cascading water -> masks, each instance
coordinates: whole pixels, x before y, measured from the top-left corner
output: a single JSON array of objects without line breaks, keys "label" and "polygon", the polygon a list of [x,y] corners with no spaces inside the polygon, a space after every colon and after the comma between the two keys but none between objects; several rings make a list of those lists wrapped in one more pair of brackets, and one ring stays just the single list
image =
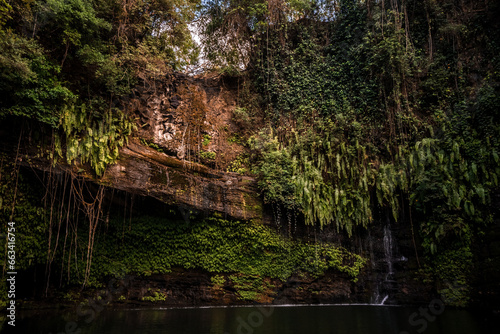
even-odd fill
[{"label": "cascading water", "polygon": [[[384,248],[385,260],[387,264],[387,273],[385,277],[384,284],[385,285],[389,282],[393,281],[394,272],[393,269],[393,250],[392,233],[390,227],[390,222],[386,222],[388,223],[384,227],[384,231],[383,244]],[[389,296],[387,293],[379,304],[383,305],[385,303]],[[387,286],[384,285],[384,290],[387,290]]]},{"label": "cascading water", "polygon": [[377,282],[372,300],[372,304],[383,305],[389,299],[391,294],[395,289],[396,282],[394,278],[394,242],[389,219],[388,218],[383,230],[383,249],[384,255],[383,259],[379,260],[378,265],[379,275],[377,275]]},{"label": "cascading water", "polygon": [[394,275],[393,268],[393,248],[392,233],[390,228],[390,224],[388,221],[388,223],[384,228],[384,234],[383,241],[385,257],[385,260],[387,264],[388,272],[387,270],[386,281],[392,279],[393,273]]}]

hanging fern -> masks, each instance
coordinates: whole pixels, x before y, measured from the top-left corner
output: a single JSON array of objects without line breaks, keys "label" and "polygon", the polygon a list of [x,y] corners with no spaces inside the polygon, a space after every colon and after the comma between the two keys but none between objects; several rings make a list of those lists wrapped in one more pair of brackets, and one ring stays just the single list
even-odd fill
[{"label": "hanging fern", "polygon": [[[60,126],[64,132],[62,136],[56,136],[55,143],[55,151],[60,157],[65,159],[70,164],[79,159],[81,163],[89,163],[97,175],[101,176],[108,165],[113,163],[119,158],[119,148],[128,143],[128,137],[137,127],[124,113],[117,109],[111,109],[105,112],[100,119],[95,118],[88,112],[85,104],[79,106],[72,105],[70,108],[63,110],[60,121]],[[65,147],[63,151],[62,138],[64,137]]]}]

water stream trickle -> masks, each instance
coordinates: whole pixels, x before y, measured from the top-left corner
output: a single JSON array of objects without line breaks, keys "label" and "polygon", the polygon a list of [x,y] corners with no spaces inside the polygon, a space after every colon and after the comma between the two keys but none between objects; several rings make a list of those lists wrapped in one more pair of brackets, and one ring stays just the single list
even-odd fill
[{"label": "water stream trickle", "polygon": [[384,305],[384,303],[385,303],[389,296],[387,294],[383,299],[379,305]]},{"label": "water stream trickle", "polygon": [[389,218],[383,228],[383,245],[384,257],[379,260],[379,273],[377,276],[377,281],[372,301],[373,304],[382,305],[390,298],[391,294],[395,289],[396,282],[394,278],[395,274],[394,267],[394,239],[392,233]]},{"label": "water stream trickle", "polygon": [[384,225],[384,234],[383,241],[385,257],[385,262],[386,260],[388,271],[387,269],[387,274],[385,279],[386,281],[391,280],[392,280],[392,276],[394,275],[393,266],[393,246],[392,233],[390,228],[390,224],[389,221],[385,227]]}]

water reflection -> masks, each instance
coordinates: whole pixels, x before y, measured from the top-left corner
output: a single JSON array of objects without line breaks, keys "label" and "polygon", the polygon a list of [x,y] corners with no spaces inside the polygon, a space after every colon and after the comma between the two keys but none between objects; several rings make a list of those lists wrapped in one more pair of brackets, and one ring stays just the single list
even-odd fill
[{"label": "water reflection", "polygon": [[470,311],[446,309],[443,313],[425,320],[428,315],[421,315],[419,307],[395,307],[360,305],[337,305],[331,306],[252,307],[206,308],[171,309],[122,309],[104,310],[92,317],[88,315],[79,317],[75,311],[58,312],[54,311],[21,312],[18,316],[15,329],[4,323],[1,333],[23,333],[108,334],[140,333],[145,334],[192,334],[196,333],[219,334],[315,334],[336,333],[357,334],[382,333],[386,334],[423,333],[433,334],[442,333],[471,334],[488,333],[499,326],[500,322],[496,318],[486,317],[484,313],[475,313]]}]

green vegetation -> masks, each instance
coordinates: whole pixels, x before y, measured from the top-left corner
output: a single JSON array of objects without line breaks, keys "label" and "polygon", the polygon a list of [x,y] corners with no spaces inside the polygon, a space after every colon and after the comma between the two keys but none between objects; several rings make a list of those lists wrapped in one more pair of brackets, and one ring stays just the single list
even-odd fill
[{"label": "green vegetation", "polygon": [[158,145],[153,142],[148,141],[142,138],[141,137],[140,142],[144,145],[154,149],[155,150],[160,153],[164,153],[164,149],[162,148]]},{"label": "green vegetation", "polygon": [[242,140],[241,136],[237,133],[232,133],[230,137],[228,137],[227,141],[230,143],[235,143],[239,144],[243,141]]},{"label": "green vegetation", "polygon": [[215,160],[216,156],[216,153],[211,151],[200,151],[199,153],[199,157],[204,160]]},{"label": "green vegetation", "polygon": [[[64,285],[83,285],[99,288],[110,277],[120,277],[126,273],[145,276],[170,272],[172,268],[199,268],[214,274],[211,282],[216,286],[223,287],[225,283],[224,274],[260,281],[269,278],[285,280],[298,273],[320,276],[330,269],[345,273],[355,281],[365,263],[363,258],[335,245],[327,243],[312,243],[284,238],[275,232],[272,228],[251,222],[228,221],[218,218],[208,218],[201,220],[191,215],[190,224],[186,224],[175,212],[171,213],[172,219],[160,219],[156,217],[135,217],[131,220],[116,218],[97,225],[92,215],[79,215],[78,212],[89,208],[89,204],[79,207],[65,190],[72,182],[67,178],[51,184],[51,191],[46,195],[49,202],[55,201],[53,212],[45,209],[39,199],[43,197],[45,190],[33,186],[36,177],[23,170],[19,172],[3,159],[1,171],[0,212],[5,222],[13,220],[21,229],[16,240],[17,269],[21,271],[49,264],[62,275],[52,279]],[[143,299],[153,301],[162,300],[163,296],[152,293]],[[234,284],[241,285],[242,297],[251,289],[231,279]],[[89,230],[96,234],[92,238],[86,233],[77,232]],[[83,188],[75,183],[74,190],[78,194]],[[56,196],[66,196],[62,202],[56,200]],[[94,254],[88,257],[89,244]],[[73,294],[67,296],[72,300],[76,298]],[[87,266],[92,261],[91,271]],[[111,217],[120,216],[112,212]]]},{"label": "green vegetation", "polygon": [[[44,195],[38,189],[30,186],[30,180],[25,178],[24,174],[20,172],[6,156],[0,154],[0,218],[2,221],[1,227],[7,232],[8,222],[15,222],[14,229],[16,238],[14,249],[9,249],[6,236],[0,239],[1,246],[5,251],[6,256],[8,250],[15,250],[16,269],[20,271],[28,270],[46,262],[48,256],[47,251],[47,232],[49,228],[49,221],[43,205],[40,200]],[[1,292],[0,306],[5,306],[7,298],[7,285],[5,279],[0,284],[0,294]]]},{"label": "green vegetation", "polygon": [[77,108],[74,106],[69,110],[64,110],[61,116],[61,124],[65,137],[66,149],[64,153],[61,144],[62,140],[56,134],[55,139],[55,150],[60,157],[65,157],[68,163],[78,159],[83,163],[88,162],[94,170],[98,176],[103,174],[107,165],[115,162],[119,155],[119,148],[128,143],[128,137],[136,127],[120,110],[110,111],[106,112],[101,120],[92,119],[86,110],[86,106],[83,105]]},{"label": "green vegetation", "polygon": [[234,172],[239,174],[243,174],[247,173],[247,168],[250,164],[249,157],[245,154],[240,154],[233,161],[232,160],[227,168],[228,173],[229,172]]},{"label": "green vegetation", "polygon": [[202,145],[205,146],[209,145],[211,138],[211,136],[207,134],[204,134],[203,136]]},{"label": "green vegetation", "polygon": [[[375,181],[383,182],[387,179],[375,180],[375,171],[366,158],[365,148],[360,146],[357,141],[354,145],[346,146],[342,141],[339,145],[334,122],[320,125],[327,128],[322,139],[317,133],[303,129],[296,130],[292,129],[289,139],[280,141],[270,133],[263,133],[252,142],[254,148],[262,152],[262,161],[258,170],[262,176],[260,184],[265,193],[265,199],[269,202],[280,202],[292,209],[298,209],[303,212],[307,223],[312,224],[318,222],[322,225],[336,222],[338,228],[343,227],[351,234],[353,225],[365,225],[372,220],[369,186],[375,185]],[[388,191],[384,188],[380,191],[383,195],[379,199],[380,205]],[[386,175],[380,174],[379,178]]]},{"label": "green vegetation", "polygon": [[243,275],[232,275],[228,277],[233,283],[239,295],[239,299],[249,301],[255,301],[259,302],[263,298],[265,298],[265,293],[270,291],[272,292],[273,285],[269,284],[269,282],[261,277],[256,275]]},{"label": "green vegetation", "polygon": [[[233,119],[242,131],[228,138],[229,144],[248,142],[250,154],[238,156],[226,169],[241,174],[251,171],[257,174],[264,201],[276,209],[285,208],[309,225],[335,225],[339,233],[344,231],[350,236],[385,216],[392,221],[408,222],[425,250],[426,264],[439,280],[441,294],[450,304],[465,305],[469,297],[469,275],[473,261],[472,246],[496,217],[492,198],[498,195],[500,172],[500,35],[496,18],[500,12],[499,2],[482,0],[443,1],[307,0],[280,1],[118,0],[93,1],[77,0],[0,0],[0,120],[5,124],[20,120],[41,127],[48,140],[43,141],[54,164],[62,157],[67,163],[79,162],[90,166],[98,177],[117,159],[119,150],[136,127],[124,104],[138,82],[144,82],[194,64],[201,49],[207,67],[227,76],[236,76],[238,94]],[[81,209],[88,215],[89,240],[79,240],[80,247],[87,246],[86,267],[67,264],[71,283],[92,280],[92,285],[127,262],[127,271],[142,274],[167,271],[173,266],[204,269],[213,273],[232,273],[243,300],[258,300],[258,291],[249,288],[266,277],[283,278],[294,268],[318,275],[330,267],[349,273],[354,279],[361,265],[343,266],[345,252],[322,244],[313,246],[299,241],[282,240],[269,229],[241,222],[203,221],[189,227],[153,226],[158,233],[150,235],[135,224],[121,236],[124,252],[115,249],[118,232],[104,233],[94,246],[98,256],[90,266],[97,223],[101,218],[99,208]],[[12,213],[38,234],[29,241],[21,268],[40,262],[53,263],[59,248],[52,234],[63,225],[63,213],[71,210],[60,205],[59,217],[53,217],[54,203],[35,204],[33,192],[16,172],[4,171],[6,165],[2,165],[0,210],[7,221]],[[213,163],[219,153],[208,151],[211,137],[204,134],[199,159]],[[203,45],[195,46],[187,25],[196,18]],[[132,235],[151,244],[157,253],[149,253],[136,244]],[[227,242],[233,234],[238,243]],[[243,260],[235,256],[240,253],[248,255]]]},{"label": "green vegetation", "polygon": [[[355,281],[365,263],[362,257],[328,243],[311,243],[283,238],[270,227],[250,222],[229,221],[217,218],[198,219],[193,216],[189,225],[181,220],[144,217],[134,217],[131,221],[120,219],[111,219],[105,224],[98,224],[94,240],[84,233],[76,234],[77,230],[92,230],[92,219],[72,214],[67,216],[65,205],[59,202],[58,210],[65,220],[64,224],[75,229],[69,232],[59,223],[62,219],[50,216],[50,212],[34,206],[40,194],[26,193],[26,184],[21,173],[18,188],[15,220],[19,226],[37,231],[36,235],[20,235],[15,249],[19,255],[18,270],[25,270],[37,265],[45,265],[49,253],[50,264],[62,275],[53,279],[65,286],[82,285],[99,288],[111,277],[120,277],[126,274],[146,276],[167,273],[173,268],[198,268],[215,274],[211,280],[214,286],[221,288],[225,283],[224,274],[233,275],[230,279],[237,287],[242,299],[247,300],[254,299],[247,295],[256,291],[243,282],[249,279],[257,285],[270,278],[286,280],[293,274],[304,273],[319,277],[329,269],[345,273]],[[2,189],[2,213],[5,219],[11,210],[12,193],[7,186]],[[165,294],[155,290],[145,296],[142,300],[154,302],[165,300]],[[93,240],[92,267],[88,273],[88,246]],[[67,296],[72,300],[76,298],[73,294]],[[2,177],[8,177],[7,173],[2,172]],[[62,239],[70,241],[63,244]]]},{"label": "green vegetation", "polygon": [[473,256],[470,247],[464,247],[457,249],[448,249],[438,255],[436,259],[434,259],[432,268],[436,273],[440,283],[438,291],[446,304],[461,307],[467,306],[470,300],[470,289],[471,279],[470,281],[471,270],[473,266]]},{"label": "green vegetation", "polygon": [[[213,19],[205,25],[205,39],[210,42],[208,57],[216,67],[237,70],[240,64],[247,64],[250,70],[246,77],[256,88],[253,101],[245,97],[249,109],[258,101],[268,122],[264,129],[249,139],[265,201],[302,213],[307,224],[334,224],[351,235],[357,226],[368,228],[375,211],[391,212],[394,220],[406,219],[419,229],[423,245],[431,260],[448,269],[437,272],[465,272],[461,265],[472,261],[468,249],[475,235],[485,230],[493,218],[491,196],[498,192],[500,119],[497,112],[500,107],[498,54],[500,38],[490,32],[499,25],[488,14],[500,12],[499,5],[484,1],[424,1],[418,4],[403,0],[388,2],[364,1],[251,1],[230,0],[223,3],[211,3],[207,11]],[[445,265],[438,259],[457,251],[462,255]],[[241,103],[235,114],[244,115],[246,105]],[[219,36],[229,34],[223,43],[218,43]],[[457,246],[453,242],[462,242],[465,246]]]},{"label": "green vegetation", "polygon": [[[295,272],[306,272],[312,275],[320,275],[330,268],[347,273],[354,281],[365,263],[362,258],[330,244],[312,244],[284,239],[278,235],[270,228],[255,223],[232,221],[210,218],[187,225],[179,221],[159,220],[155,218],[142,217],[133,220],[129,228],[123,231],[123,222],[119,220],[110,221],[107,232],[94,247],[93,276],[94,282],[119,272],[147,275],[158,273],[169,273],[172,267],[191,268],[200,268],[212,273],[236,273],[244,275],[255,275],[262,278],[267,277],[285,280]],[[86,240],[80,240],[82,248],[86,249]],[[214,278],[213,283],[221,285],[220,279]],[[77,275],[72,275],[75,279],[74,283],[78,283]],[[155,230],[154,234],[149,232]]]},{"label": "green vegetation", "polygon": [[[238,107],[236,107],[233,111],[234,117],[233,115],[233,120],[242,127],[248,126],[250,121],[250,117],[248,112],[246,108]],[[238,139],[237,134],[229,139],[230,142],[237,142]],[[232,140],[230,139],[233,138]]]},{"label": "green vegetation", "polygon": [[225,284],[226,280],[224,276],[220,275],[215,275],[211,277],[211,283],[213,284],[214,288],[218,289],[222,289]]},{"label": "green vegetation", "polygon": [[[306,223],[321,225],[335,223],[350,233],[355,225],[367,226],[373,216],[371,211],[374,203],[391,208],[394,218],[398,220],[400,203],[407,198],[417,210],[428,213],[422,201],[436,203],[436,196],[442,196],[444,210],[459,211],[468,216],[483,217],[488,213],[475,214],[475,209],[486,204],[490,190],[498,185],[498,144],[492,139],[498,136],[499,127],[493,111],[500,105],[495,81],[486,80],[479,85],[467,85],[459,71],[453,70],[449,61],[438,73],[448,72],[447,76],[453,76],[462,83],[458,88],[450,82],[434,83],[437,79],[431,68],[441,66],[439,54],[450,52],[446,42],[440,42],[445,36],[439,38],[432,55],[425,56],[425,45],[410,42],[422,31],[410,21],[405,25],[408,4],[403,1],[396,7],[384,8],[369,2],[344,1],[332,2],[339,13],[326,24],[314,21],[315,15],[326,15],[313,0],[300,15],[313,19],[308,23],[295,24],[280,18],[282,25],[269,27],[269,38],[254,32],[256,38],[262,38],[254,57],[260,57],[252,78],[260,88],[271,128],[252,139],[253,147],[258,154],[258,171],[261,176],[261,185],[266,201],[279,203],[303,212]],[[439,105],[432,95],[413,92],[411,86],[440,86]],[[285,14],[297,10],[291,2],[278,9]],[[428,3],[425,10],[437,12],[439,5]],[[263,23],[270,24],[273,17],[265,15]],[[454,54],[455,67],[461,54]],[[491,49],[486,48],[482,52],[489,53]],[[429,72],[423,77],[417,73]],[[482,118],[481,124],[474,117]]]},{"label": "green vegetation", "polygon": [[148,293],[152,295],[148,296],[145,296],[141,299],[144,301],[149,301],[154,303],[156,302],[165,301],[166,299],[166,295],[159,291],[152,291],[149,288]]}]

